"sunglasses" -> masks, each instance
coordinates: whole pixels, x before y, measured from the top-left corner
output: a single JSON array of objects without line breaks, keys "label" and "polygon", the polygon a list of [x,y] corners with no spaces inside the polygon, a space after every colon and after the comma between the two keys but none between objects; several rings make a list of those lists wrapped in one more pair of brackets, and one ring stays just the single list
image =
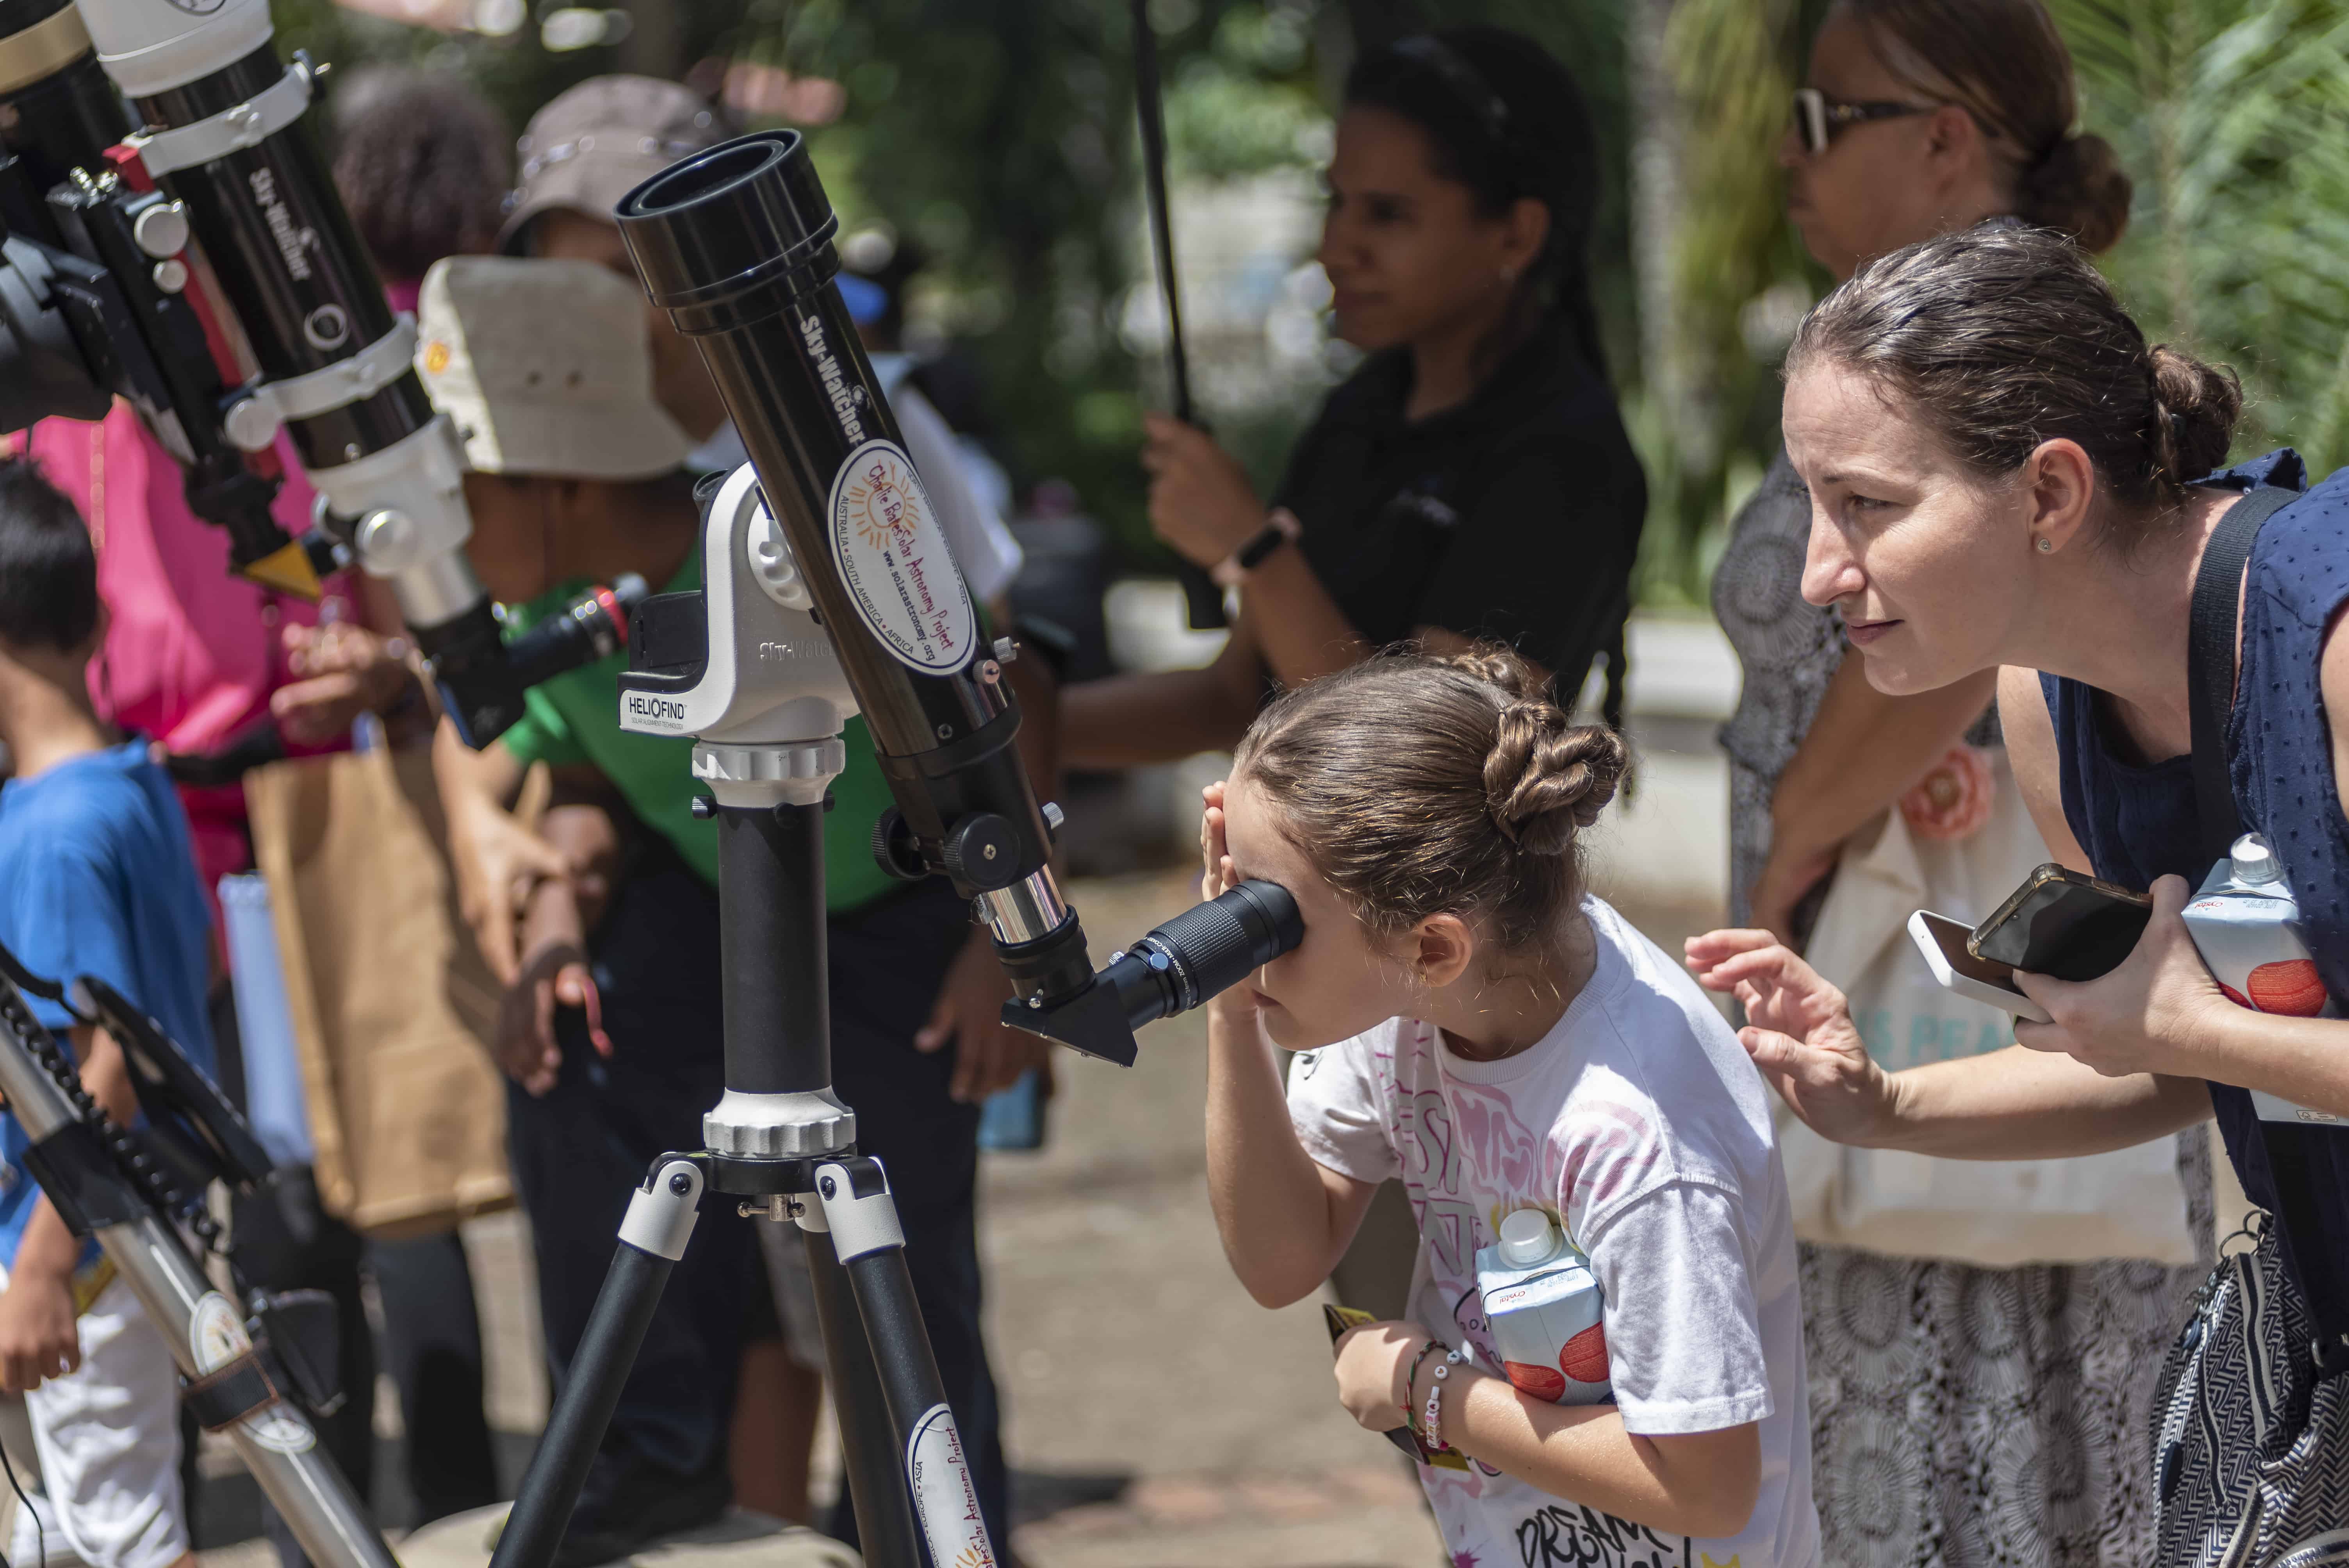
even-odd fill
[{"label": "sunglasses", "polygon": [[1807,152],[1814,157],[1825,152],[1836,133],[1852,124],[1933,113],[1940,106],[1883,101],[1847,103],[1832,100],[1817,88],[1802,88],[1793,93],[1793,120]]}]

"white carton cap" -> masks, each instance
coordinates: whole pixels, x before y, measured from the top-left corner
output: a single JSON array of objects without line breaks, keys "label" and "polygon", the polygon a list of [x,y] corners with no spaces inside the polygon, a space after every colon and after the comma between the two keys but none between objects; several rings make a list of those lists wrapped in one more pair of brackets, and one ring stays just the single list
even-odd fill
[{"label": "white carton cap", "polygon": [[1505,1261],[1520,1268],[1542,1262],[1557,1250],[1559,1234],[1547,1215],[1540,1210],[1528,1208],[1514,1211],[1501,1222],[1499,1251]]},{"label": "white carton cap", "polygon": [[2230,851],[2232,875],[2239,881],[2249,883],[2262,883],[2278,880],[2282,875],[2280,861],[2266,841],[2257,834],[2246,833],[2236,841]]}]

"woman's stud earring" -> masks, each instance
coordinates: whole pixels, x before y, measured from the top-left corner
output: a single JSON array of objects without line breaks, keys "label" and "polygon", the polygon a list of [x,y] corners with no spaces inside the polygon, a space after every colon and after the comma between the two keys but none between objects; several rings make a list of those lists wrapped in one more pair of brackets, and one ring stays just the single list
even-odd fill
[{"label": "woman's stud earring", "polygon": [[2036,541],[2036,548],[2042,553],[2051,553],[2054,548],[2052,539],[2042,535]]}]

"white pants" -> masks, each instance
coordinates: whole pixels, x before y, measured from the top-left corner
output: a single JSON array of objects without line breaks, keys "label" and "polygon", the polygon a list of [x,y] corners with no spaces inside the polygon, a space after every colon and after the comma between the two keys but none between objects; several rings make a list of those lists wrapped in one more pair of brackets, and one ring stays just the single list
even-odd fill
[{"label": "white pants", "polygon": [[23,1568],[38,1568],[44,1551],[50,1568],[77,1560],[91,1568],[166,1568],[191,1550],[180,1477],[179,1379],[173,1358],[162,1334],[144,1315],[126,1284],[118,1278],[109,1283],[78,1321],[82,1363],[71,1375],[49,1379],[25,1396],[41,1470],[39,1489],[31,1494],[39,1524],[19,1505],[7,1558]]}]

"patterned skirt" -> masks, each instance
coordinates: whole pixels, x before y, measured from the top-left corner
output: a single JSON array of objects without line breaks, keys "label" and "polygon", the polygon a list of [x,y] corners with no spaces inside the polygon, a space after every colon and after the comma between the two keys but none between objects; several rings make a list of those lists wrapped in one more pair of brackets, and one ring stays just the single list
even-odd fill
[{"label": "patterned skirt", "polygon": [[[2191,1312],[2209,1269],[2127,1261],[1996,1270],[1806,1244],[1800,1247],[1816,1496],[1827,1568],[2141,1568],[2155,1560],[2155,1477],[2151,1436],[2163,1362]],[[2198,1131],[2180,1136],[2180,1160],[2194,1233],[2209,1236],[2208,1140]]]}]

